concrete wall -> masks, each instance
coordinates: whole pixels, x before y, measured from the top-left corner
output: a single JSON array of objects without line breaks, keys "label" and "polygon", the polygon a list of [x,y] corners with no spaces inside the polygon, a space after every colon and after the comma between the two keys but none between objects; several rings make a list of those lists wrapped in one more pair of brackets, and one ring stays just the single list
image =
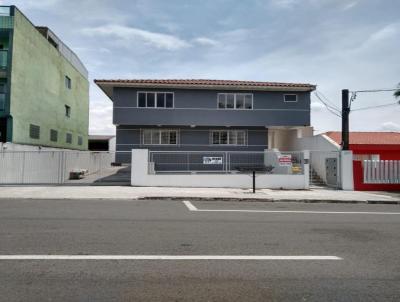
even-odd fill
[{"label": "concrete wall", "polygon": [[[298,102],[290,103],[284,101],[284,92],[244,91],[236,91],[236,93],[253,93],[253,110],[246,110],[218,109],[217,104],[217,94],[223,92],[230,92],[235,93],[235,91],[217,90],[173,89],[153,89],[145,88],[141,89],[131,88],[123,88],[119,87],[114,89],[112,99],[114,104],[113,118],[114,124],[123,125],[163,125],[188,126],[192,125],[201,126],[242,126],[246,127],[257,126],[306,126],[310,125],[310,92],[289,92],[298,94]],[[174,92],[174,108],[137,108],[137,91],[161,91],[165,92],[169,91]]]},{"label": "concrete wall", "polygon": [[[147,149],[133,149],[132,153],[131,186],[159,186],[182,187],[219,187],[242,188],[252,188],[252,178],[245,174],[149,174],[149,153]],[[309,189],[308,174],[308,165],[304,165],[304,175],[284,175],[262,174],[257,175],[256,182],[256,188],[285,189]]]},{"label": "concrete wall", "polygon": [[[12,116],[12,143],[38,145],[71,149],[87,150],[87,145],[89,114],[89,81],[67,61],[56,48],[52,46],[26,18],[17,9],[15,12],[13,42],[11,85],[11,105],[10,112]],[[29,137],[29,124],[40,125],[40,139],[33,139]],[[58,130],[58,142],[50,142],[50,129]],[[67,89],[65,85],[65,75],[72,79],[72,89]],[[65,105],[71,106],[71,118],[65,117]],[[66,133],[72,133],[72,144],[66,143]],[[78,146],[78,136],[82,136],[84,145]]]}]

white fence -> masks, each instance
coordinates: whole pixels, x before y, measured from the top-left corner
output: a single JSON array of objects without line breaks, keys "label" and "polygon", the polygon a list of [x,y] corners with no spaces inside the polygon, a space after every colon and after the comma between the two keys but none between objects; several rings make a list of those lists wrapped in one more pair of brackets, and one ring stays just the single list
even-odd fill
[{"label": "white fence", "polygon": [[396,160],[381,160],[377,161],[371,160],[364,160],[363,163],[364,179],[364,183],[377,184],[400,184],[400,161]]},{"label": "white fence", "polygon": [[87,170],[89,174],[96,173],[102,169],[111,166],[111,162],[114,161],[115,154],[107,152],[64,151],[5,151],[0,153],[0,184],[61,184],[68,180],[70,171],[80,169]]}]

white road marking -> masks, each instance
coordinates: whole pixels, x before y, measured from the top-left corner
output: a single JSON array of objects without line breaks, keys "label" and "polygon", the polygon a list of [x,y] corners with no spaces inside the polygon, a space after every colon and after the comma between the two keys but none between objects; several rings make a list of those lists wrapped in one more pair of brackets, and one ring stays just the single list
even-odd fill
[{"label": "white road marking", "polygon": [[305,214],[350,214],[373,215],[400,215],[400,212],[373,212],[345,211],[315,211],[293,210],[251,210],[229,209],[199,209],[192,204],[191,202],[187,201],[182,201],[190,211],[205,212],[232,212],[255,213],[282,213]]},{"label": "white road marking", "polygon": [[183,202],[190,211],[198,211],[198,209],[189,201],[183,201]]},{"label": "white road marking", "polygon": [[336,256],[290,256],[268,255],[0,255],[0,261],[3,260],[342,260],[344,259]]}]

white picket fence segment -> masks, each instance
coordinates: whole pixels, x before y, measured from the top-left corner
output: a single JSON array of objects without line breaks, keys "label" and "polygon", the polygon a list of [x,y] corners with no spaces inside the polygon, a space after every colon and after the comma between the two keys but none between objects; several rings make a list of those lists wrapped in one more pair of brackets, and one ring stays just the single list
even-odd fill
[{"label": "white picket fence segment", "polygon": [[363,163],[364,183],[379,184],[400,184],[400,160],[378,160],[380,161],[372,160],[364,160]]},{"label": "white picket fence segment", "polygon": [[77,169],[83,169],[88,171],[88,173],[96,173],[102,169],[110,166],[112,161],[114,161],[115,154],[107,152],[66,151],[6,151],[0,153],[0,184],[61,184],[68,180],[70,172]]}]

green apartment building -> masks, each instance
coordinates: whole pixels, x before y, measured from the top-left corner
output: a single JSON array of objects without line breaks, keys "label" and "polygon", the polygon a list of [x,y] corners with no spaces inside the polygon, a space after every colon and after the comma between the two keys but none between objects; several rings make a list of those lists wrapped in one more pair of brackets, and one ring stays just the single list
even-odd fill
[{"label": "green apartment building", "polygon": [[81,150],[88,150],[89,95],[89,89],[88,72],[77,56],[51,31],[46,27],[38,27],[34,25],[14,6],[0,6],[0,143],[8,143]]}]

